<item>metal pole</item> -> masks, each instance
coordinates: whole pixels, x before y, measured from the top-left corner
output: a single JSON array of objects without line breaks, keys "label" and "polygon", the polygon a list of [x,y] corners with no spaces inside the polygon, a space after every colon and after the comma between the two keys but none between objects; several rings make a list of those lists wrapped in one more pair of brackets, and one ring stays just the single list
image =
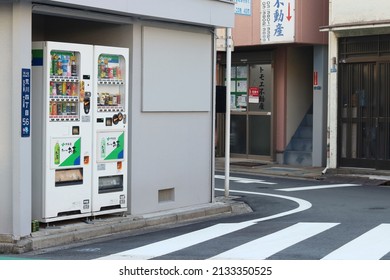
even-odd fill
[{"label": "metal pole", "polygon": [[231,61],[232,43],[232,39],[231,28],[227,28],[226,41],[227,39],[226,46],[226,120],[225,127],[226,125],[225,132],[225,180],[224,185],[225,193],[225,197],[229,197],[229,193],[230,185],[229,187],[230,173],[230,126],[231,118],[230,114],[231,92]]}]

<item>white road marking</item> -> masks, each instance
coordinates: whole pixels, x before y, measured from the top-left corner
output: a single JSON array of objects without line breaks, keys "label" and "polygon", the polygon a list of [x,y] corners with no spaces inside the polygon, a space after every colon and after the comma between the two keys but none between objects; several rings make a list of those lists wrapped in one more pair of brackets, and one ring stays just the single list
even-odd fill
[{"label": "white road marking", "polygon": [[[236,193],[247,194],[265,196],[273,197],[290,200],[296,202],[298,205],[298,207],[294,209],[269,216],[252,220],[250,221],[253,222],[260,222],[282,217],[300,212],[304,211],[312,207],[311,203],[305,200],[293,197],[274,194],[245,191],[230,190],[231,193]],[[217,188],[214,190],[220,191],[224,191],[224,189],[221,189]]]},{"label": "white road marking", "polygon": [[252,241],[224,252],[211,258],[219,260],[224,259],[230,259],[228,260],[236,259],[240,260],[244,259],[249,260],[263,260],[295,244],[331,228],[339,224],[337,223],[299,223],[284,229]]},{"label": "white road marking", "polygon": [[[261,184],[274,185],[278,183],[268,182],[264,180],[253,179],[237,177],[229,177],[230,181],[234,181],[240,183],[246,184],[253,183]],[[225,178],[225,176],[223,175],[216,175],[214,176],[216,179],[220,179],[224,180]]]},{"label": "white road marking", "polygon": [[245,223],[227,224],[218,224],[207,228],[192,232],[168,239],[157,242],[133,249],[99,258],[100,259],[109,260],[107,259],[116,260],[147,260],[189,247],[229,233],[237,231],[254,224],[250,222],[243,222]]},{"label": "white road marking", "polygon": [[150,244],[140,247],[106,256],[100,258],[98,259],[125,260],[143,260],[150,259],[167,254],[213,239],[248,227],[258,222],[269,220],[293,214],[309,209],[312,205],[307,201],[292,197],[271,194],[240,191],[236,191],[232,190],[231,192],[274,197],[291,200],[298,204],[297,208],[270,216],[259,218],[239,223],[223,224],[219,224],[206,228],[175,237]]},{"label": "white road marking", "polygon": [[326,260],[379,260],[385,255],[390,252],[390,224],[381,224],[355,239],[329,254],[322,259]]},{"label": "white road marking", "polygon": [[328,185],[322,185],[308,186],[291,188],[275,189],[278,191],[292,192],[297,191],[316,190],[321,189],[337,188],[348,187],[362,186],[358,184],[330,184]]}]

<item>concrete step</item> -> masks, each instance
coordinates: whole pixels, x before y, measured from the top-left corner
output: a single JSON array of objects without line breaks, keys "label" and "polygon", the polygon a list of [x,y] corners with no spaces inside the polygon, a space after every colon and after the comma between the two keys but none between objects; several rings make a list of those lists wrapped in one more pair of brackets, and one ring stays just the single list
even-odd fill
[{"label": "concrete step", "polygon": [[310,138],[300,138],[296,137],[292,139],[289,146],[287,150],[294,151],[299,151],[312,152],[312,139]]},{"label": "concrete step", "polygon": [[312,152],[296,151],[285,151],[284,154],[284,163],[288,165],[294,165],[307,166],[311,166],[312,164]]}]

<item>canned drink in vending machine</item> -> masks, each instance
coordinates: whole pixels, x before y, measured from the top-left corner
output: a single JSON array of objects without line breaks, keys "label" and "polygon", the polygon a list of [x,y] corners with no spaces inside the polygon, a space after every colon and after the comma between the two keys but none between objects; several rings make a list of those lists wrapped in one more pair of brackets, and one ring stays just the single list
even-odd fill
[{"label": "canned drink in vending machine", "polygon": [[62,104],[61,103],[57,103],[57,115],[62,115]]},{"label": "canned drink in vending machine", "polygon": [[70,103],[66,103],[66,113],[67,115],[71,115],[71,107]]},{"label": "canned drink in vending machine", "polygon": [[71,103],[71,114],[75,116],[76,114],[77,116],[76,107],[76,103],[72,102],[74,103]]},{"label": "canned drink in vending machine", "polygon": [[63,115],[67,115],[66,104],[65,102],[62,102],[61,114]]}]

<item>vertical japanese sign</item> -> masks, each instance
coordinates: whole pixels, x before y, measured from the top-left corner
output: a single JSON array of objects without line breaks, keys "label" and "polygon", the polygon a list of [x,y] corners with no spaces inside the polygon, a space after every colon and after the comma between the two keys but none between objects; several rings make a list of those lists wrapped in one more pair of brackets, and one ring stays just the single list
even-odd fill
[{"label": "vertical japanese sign", "polygon": [[265,104],[269,104],[270,99],[268,95],[270,94],[269,87],[268,72],[270,72],[266,70],[266,66],[260,65],[260,71],[259,82],[260,80],[259,87],[259,108],[262,112],[263,111],[265,110],[270,111],[270,106],[265,106]]},{"label": "vertical japanese sign", "polygon": [[294,42],[295,38],[295,0],[261,0],[261,5],[260,9],[261,15],[260,17],[261,23],[260,33],[261,43],[264,44],[283,43]]},{"label": "vertical japanese sign", "polygon": [[245,15],[250,16],[251,14],[251,1],[253,0],[235,0],[235,14],[241,15]]},{"label": "vertical japanese sign", "polygon": [[23,67],[22,71],[21,88],[21,137],[30,137],[30,83],[30,69],[24,69]]}]

